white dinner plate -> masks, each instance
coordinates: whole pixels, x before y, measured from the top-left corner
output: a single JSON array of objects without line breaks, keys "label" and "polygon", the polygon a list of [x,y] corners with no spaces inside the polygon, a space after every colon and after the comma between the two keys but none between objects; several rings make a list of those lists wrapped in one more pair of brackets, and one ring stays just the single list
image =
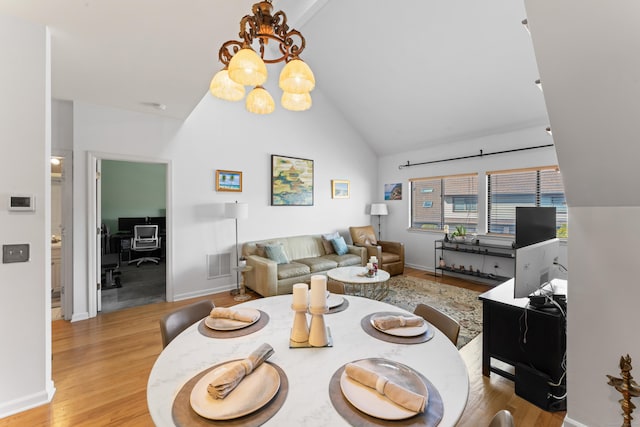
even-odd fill
[{"label": "white dinner plate", "polygon": [[280,377],[277,370],[268,363],[262,363],[259,367],[246,377],[223,399],[216,399],[208,393],[207,388],[212,379],[223,370],[227,370],[234,364],[240,363],[240,361],[233,361],[216,368],[202,377],[193,388],[190,395],[190,404],[194,411],[199,415],[205,418],[215,420],[228,420],[238,418],[251,413],[265,406],[275,395],[278,391],[280,386]]},{"label": "white dinner plate", "polygon": [[236,320],[224,318],[213,318],[208,316],[205,320],[205,325],[211,329],[222,331],[227,331],[241,329],[251,325],[255,323],[259,320],[261,314],[259,310],[251,308],[239,308],[236,310],[244,315],[250,316],[254,316],[254,320],[251,322],[247,322]]},{"label": "white dinner plate", "polygon": [[[415,416],[418,412],[411,411],[393,402],[383,395],[379,394],[376,390],[368,387],[350,378],[344,371],[340,379],[340,387],[346,399],[359,410],[373,417],[388,420],[401,420]],[[384,376],[394,383],[424,396],[428,400],[428,391],[426,386],[419,376],[407,366],[384,359],[362,359],[353,363]]]},{"label": "white dinner plate", "polygon": [[330,293],[327,299],[327,305],[329,309],[337,307],[341,305],[344,301],[344,297],[338,294],[336,294]]},{"label": "white dinner plate", "polygon": [[[371,325],[377,330],[384,333],[395,336],[402,337],[412,337],[421,335],[428,331],[429,327],[428,322],[424,321],[421,326],[403,327],[388,329],[384,330],[377,327],[374,321],[378,316],[373,315],[375,316],[371,316],[370,321]],[[388,314],[383,316],[388,316]]]}]

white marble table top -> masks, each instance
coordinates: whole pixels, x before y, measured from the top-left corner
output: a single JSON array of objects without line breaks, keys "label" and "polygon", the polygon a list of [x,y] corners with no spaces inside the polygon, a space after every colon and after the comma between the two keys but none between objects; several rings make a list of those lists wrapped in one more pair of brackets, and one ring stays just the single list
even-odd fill
[{"label": "white marble table top", "polygon": [[350,267],[338,267],[327,271],[327,276],[332,279],[340,282],[352,284],[368,284],[388,281],[391,276],[388,272],[379,269],[377,273],[374,277],[368,277],[361,274],[366,273],[366,267],[352,266]]},{"label": "white marble table top", "polygon": [[197,329],[197,322],[178,336],[161,352],[150,373],[147,388],[147,402],[152,419],[157,426],[174,426],[172,415],[172,404],[180,388],[190,379],[211,366],[228,360],[246,357],[262,343],[269,343],[276,351],[268,360],[284,369],[289,382],[289,392],[283,407],[264,425],[269,426],[344,426],[349,425],[332,406],[328,390],[331,376],[346,363],[363,358],[384,358],[407,365],[423,374],[439,390],[444,406],[444,415],[439,427],[454,426],[465,408],[469,389],[469,380],[466,366],[456,348],[446,336],[437,330],[433,339],[421,344],[396,344],[382,341],[367,334],[360,325],[361,319],[369,314],[382,311],[407,312],[389,304],[361,297],[345,296],[350,304],[345,311],[324,315],[333,340],[333,347],[289,349],[289,337],[293,322],[292,295],[283,295],[244,302],[236,307],[252,307],[268,313],[270,320],[264,328],[250,335],[226,339],[204,337]]}]

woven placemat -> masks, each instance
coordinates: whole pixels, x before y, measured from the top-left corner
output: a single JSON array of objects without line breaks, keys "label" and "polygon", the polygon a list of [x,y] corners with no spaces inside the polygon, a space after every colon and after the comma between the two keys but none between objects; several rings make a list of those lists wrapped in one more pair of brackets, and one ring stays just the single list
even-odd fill
[{"label": "woven placemat", "polygon": [[343,311],[347,309],[349,305],[349,301],[345,298],[343,298],[343,303],[335,307],[329,309],[327,313],[328,314],[336,313],[339,312]]},{"label": "woven placemat", "polygon": [[198,330],[202,335],[213,338],[233,338],[248,335],[257,331],[265,327],[269,321],[269,315],[259,309],[260,315],[259,320],[255,323],[240,329],[224,331],[220,330],[214,330],[206,326],[204,318],[198,325]]},{"label": "woven placemat", "polygon": [[188,381],[179,391],[174,400],[172,408],[172,415],[174,423],[178,427],[220,426],[223,427],[256,427],[263,424],[276,414],[283,405],[287,397],[289,386],[287,377],[283,370],[277,365],[269,362],[264,362],[269,364],[275,368],[280,377],[280,386],[278,391],[271,401],[258,410],[250,414],[231,420],[212,420],[204,418],[197,414],[190,406],[190,397],[192,389],[201,378],[213,369],[229,362],[223,362],[203,371]]},{"label": "woven placemat", "polygon": [[336,410],[351,426],[362,427],[382,426],[387,427],[394,426],[429,427],[434,427],[438,425],[442,419],[444,412],[444,407],[441,395],[432,383],[425,377],[420,372],[414,371],[424,383],[428,391],[428,400],[425,412],[403,420],[385,420],[370,416],[354,407],[343,395],[340,384],[340,379],[345,367],[344,365],[333,374],[330,381],[329,388],[329,393],[332,404]]},{"label": "woven placemat", "polygon": [[422,343],[430,340],[434,336],[435,332],[433,325],[430,324],[426,332],[420,335],[412,337],[402,337],[388,334],[380,331],[371,324],[371,317],[381,315],[383,316],[388,315],[404,315],[403,313],[395,312],[378,312],[376,313],[372,313],[364,317],[361,321],[361,325],[364,331],[369,335],[380,340],[392,343],[403,344],[413,344]]}]

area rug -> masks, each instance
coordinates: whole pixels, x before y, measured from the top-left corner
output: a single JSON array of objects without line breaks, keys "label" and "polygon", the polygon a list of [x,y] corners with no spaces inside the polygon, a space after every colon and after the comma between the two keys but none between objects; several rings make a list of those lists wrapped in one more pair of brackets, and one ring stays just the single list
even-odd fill
[{"label": "area rug", "polygon": [[461,348],[482,332],[482,303],[478,300],[479,292],[411,276],[394,276],[389,281],[390,292],[382,301],[412,312],[418,303],[423,303],[431,305],[448,314],[459,322],[461,326],[457,347]]}]

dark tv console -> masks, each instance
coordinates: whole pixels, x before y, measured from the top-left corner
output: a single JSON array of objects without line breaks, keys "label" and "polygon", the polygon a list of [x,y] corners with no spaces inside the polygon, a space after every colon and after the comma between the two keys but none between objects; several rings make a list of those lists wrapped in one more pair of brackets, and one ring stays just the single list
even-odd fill
[{"label": "dark tv console", "polygon": [[528,298],[514,298],[514,280],[511,279],[478,296],[483,301],[483,338],[482,365],[483,375],[488,376],[493,372],[514,381],[516,394],[547,411],[565,411],[566,405],[566,281],[557,279],[553,280],[555,300],[561,303],[561,309],[546,303],[537,308],[532,306]]}]

